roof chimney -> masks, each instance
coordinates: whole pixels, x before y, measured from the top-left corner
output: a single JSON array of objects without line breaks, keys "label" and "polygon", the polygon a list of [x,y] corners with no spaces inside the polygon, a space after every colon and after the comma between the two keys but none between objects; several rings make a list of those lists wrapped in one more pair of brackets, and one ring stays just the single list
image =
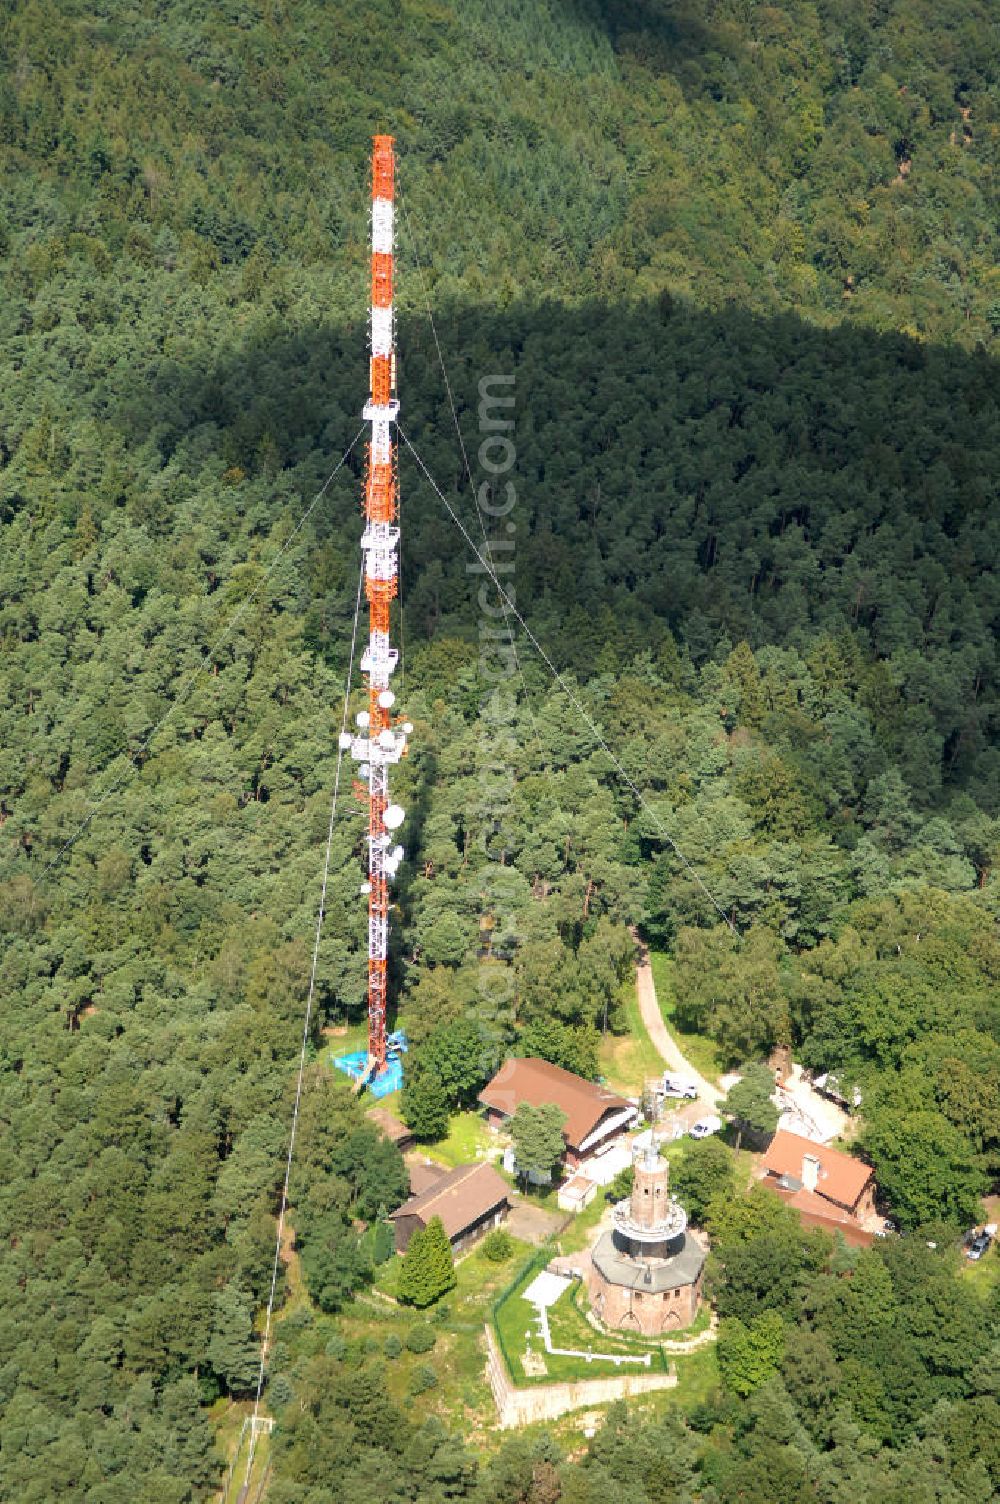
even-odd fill
[{"label": "roof chimney", "polygon": [[802,1173],[801,1177],[803,1188],[811,1192],[815,1192],[817,1188],[820,1166],[820,1161],[814,1154],[805,1153],[802,1160]]}]

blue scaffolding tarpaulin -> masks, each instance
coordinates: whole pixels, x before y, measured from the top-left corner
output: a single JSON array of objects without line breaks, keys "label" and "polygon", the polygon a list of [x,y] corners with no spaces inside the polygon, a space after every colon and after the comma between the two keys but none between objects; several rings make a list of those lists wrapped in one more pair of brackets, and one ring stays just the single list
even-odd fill
[{"label": "blue scaffolding tarpaulin", "polygon": [[[381,1098],[400,1090],[403,1085],[403,1074],[402,1055],[408,1048],[405,1034],[401,1029],[389,1036],[387,1043],[387,1063],[385,1069],[376,1077],[368,1081],[366,1089],[376,1098]],[[369,1057],[366,1049],[332,1057],[334,1067],[348,1075],[356,1082],[364,1081],[367,1073]]]}]

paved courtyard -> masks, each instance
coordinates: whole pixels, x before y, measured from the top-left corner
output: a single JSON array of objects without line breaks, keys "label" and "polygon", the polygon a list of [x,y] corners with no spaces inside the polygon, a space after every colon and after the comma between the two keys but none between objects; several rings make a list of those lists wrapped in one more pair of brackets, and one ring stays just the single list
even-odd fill
[{"label": "paved courtyard", "polygon": [[540,1272],[522,1293],[522,1298],[538,1307],[547,1307],[554,1304],[564,1292],[573,1283],[573,1279],[547,1269]]},{"label": "paved courtyard", "polygon": [[576,1172],[584,1176],[600,1186],[607,1186],[622,1169],[628,1168],[632,1161],[632,1140],[627,1140],[613,1144],[605,1153],[594,1155],[581,1162]]},{"label": "paved courtyard", "polygon": [[856,1124],[842,1108],[819,1093],[805,1077],[801,1065],[795,1064],[785,1088],[776,1092],[776,1100],[781,1110],[780,1127],[820,1143],[829,1143],[836,1138],[851,1138],[856,1131]]}]

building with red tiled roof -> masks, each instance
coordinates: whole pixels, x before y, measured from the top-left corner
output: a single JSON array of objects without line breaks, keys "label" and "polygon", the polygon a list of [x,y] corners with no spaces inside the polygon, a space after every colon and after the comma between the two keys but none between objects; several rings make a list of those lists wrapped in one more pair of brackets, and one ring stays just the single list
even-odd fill
[{"label": "building with red tiled roof", "polygon": [[499,1225],[510,1209],[510,1188],[495,1169],[485,1163],[460,1166],[439,1176],[419,1194],[412,1196],[390,1216],[395,1228],[396,1252],[404,1253],[415,1231],[425,1227],[433,1217],[439,1216],[454,1250],[458,1250],[468,1246],[492,1228]]},{"label": "building with red tiled roof", "polygon": [[633,1124],[638,1115],[636,1106],[609,1089],[536,1057],[509,1058],[480,1094],[479,1100],[487,1109],[491,1126],[501,1126],[523,1102],[535,1107],[554,1103],[566,1115],[563,1129],[567,1164],[575,1168],[580,1160],[610,1138]]},{"label": "building with red tiled roof", "polygon": [[848,1153],[817,1143],[785,1130],[778,1130],[764,1155],[758,1172],[761,1180],[797,1210],[803,1225],[841,1232],[849,1243],[863,1246],[870,1244],[881,1223],[875,1208],[875,1185],[873,1168]]}]

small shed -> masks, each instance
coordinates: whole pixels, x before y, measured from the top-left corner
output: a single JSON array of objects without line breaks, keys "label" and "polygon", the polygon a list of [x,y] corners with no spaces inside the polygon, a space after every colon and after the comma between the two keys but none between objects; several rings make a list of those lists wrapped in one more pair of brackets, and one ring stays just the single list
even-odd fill
[{"label": "small shed", "polygon": [[586,1208],[593,1200],[597,1190],[597,1182],[580,1173],[574,1175],[559,1187],[557,1195],[557,1205],[559,1209],[577,1214]]}]

